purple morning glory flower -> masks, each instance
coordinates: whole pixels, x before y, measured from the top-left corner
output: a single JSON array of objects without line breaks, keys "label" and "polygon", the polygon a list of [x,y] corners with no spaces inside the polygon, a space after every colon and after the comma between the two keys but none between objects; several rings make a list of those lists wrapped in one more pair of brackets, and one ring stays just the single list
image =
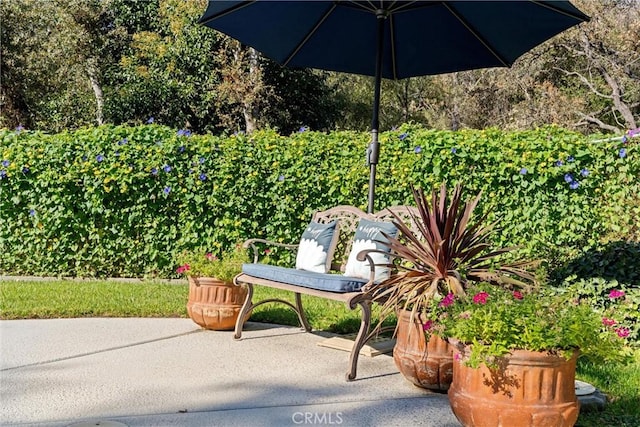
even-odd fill
[{"label": "purple morning glory flower", "polygon": [[625,158],[627,155],[627,150],[625,148],[621,148],[618,153],[618,156],[621,158]]},{"label": "purple morning glory flower", "polygon": [[167,186],[165,188],[164,186],[163,192],[166,196],[167,195],[171,192],[171,187]]},{"label": "purple morning glory flower", "polygon": [[630,136],[628,137],[635,137],[636,135],[640,135],[640,128],[635,128],[637,129],[630,130],[626,133]]},{"label": "purple morning glory flower", "polygon": [[101,162],[105,160],[105,159],[104,155],[100,154],[96,156],[96,160],[97,162]]},{"label": "purple morning glory flower", "polygon": [[29,211],[29,215],[31,216],[35,216],[36,215],[36,211],[34,209],[30,209]]},{"label": "purple morning glory flower", "polygon": [[625,145],[628,141],[628,139],[627,135],[624,135],[621,140]]},{"label": "purple morning glory flower", "polygon": [[89,158],[85,155],[83,155],[82,158],[82,160],[86,162],[88,159]]},{"label": "purple morning glory flower", "polygon": [[152,116],[145,122],[148,124],[153,124],[154,122],[154,117]]},{"label": "purple morning glory flower", "polygon": [[128,143],[128,139],[126,138],[124,138],[118,142],[119,147],[120,146],[125,145]]},{"label": "purple morning glory flower", "polygon": [[403,133],[399,135],[399,139],[402,141],[408,137],[408,133],[404,132],[406,133]]},{"label": "purple morning glory flower", "polygon": [[558,160],[553,164],[557,167],[559,167],[563,165],[563,162],[560,160]]},{"label": "purple morning glory flower", "polygon": [[457,153],[457,149],[458,148],[454,147],[452,148],[451,149],[451,153],[455,154]]},{"label": "purple morning glory flower", "polygon": [[7,174],[5,170],[0,170],[0,179],[2,179],[6,178]]},{"label": "purple morning glory flower", "polygon": [[199,163],[202,164],[206,163],[205,162],[205,158],[204,157],[200,157],[199,159]]},{"label": "purple morning glory flower", "polygon": [[166,165],[163,166],[163,171],[167,173],[171,172],[172,168],[170,167],[172,166]]},{"label": "purple morning glory flower", "polygon": [[154,168],[151,169],[151,174],[153,175],[157,175],[158,173],[158,169],[154,167]]},{"label": "purple morning glory flower", "polygon": [[520,174],[522,175],[526,175],[528,172],[529,171],[525,168],[523,168],[520,170]]},{"label": "purple morning glory flower", "polygon": [[25,167],[22,168],[22,173],[25,174],[29,173],[30,171],[30,169],[29,168],[25,166]]},{"label": "purple morning glory flower", "polygon": [[181,129],[177,131],[177,136],[184,136],[185,134],[185,130]]},{"label": "purple morning glory flower", "polygon": [[574,162],[575,160],[573,156],[569,156],[567,159],[567,162],[570,163]]},{"label": "purple morning glory flower", "polygon": [[578,181],[572,181],[569,185],[570,189],[574,190],[578,188],[580,184]]},{"label": "purple morning glory flower", "polygon": [[569,173],[568,173],[564,175],[564,178],[565,182],[570,183],[574,181],[574,180],[573,176]]},{"label": "purple morning glory flower", "polygon": [[585,168],[583,168],[580,172],[580,173],[583,177],[587,177],[588,176],[590,172]]},{"label": "purple morning glory flower", "polygon": [[178,149],[179,153],[183,153],[185,151],[185,147],[184,146],[180,146]]},{"label": "purple morning glory flower", "polygon": [[301,133],[305,132],[309,130],[309,128],[305,126],[303,126],[299,128],[298,132]]},{"label": "purple morning glory flower", "polygon": [[10,161],[8,160],[3,160],[2,162],[2,166],[4,167],[8,167],[10,165]]},{"label": "purple morning glory flower", "polygon": [[206,181],[207,177],[205,173],[201,173],[199,176],[199,179],[202,181]]},{"label": "purple morning glory flower", "polygon": [[282,182],[282,180],[283,182],[285,178],[284,175],[280,175],[278,178],[278,181]]},{"label": "purple morning glory flower", "polygon": [[418,154],[422,152],[422,148],[421,146],[417,146],[414,148],[414,152],[417,154]]},{"label": "purple morning glory flower", "polygon": [[19,125],[15,128],[15,132],[18,134],[22,132],[25,129],[21,124]]}]

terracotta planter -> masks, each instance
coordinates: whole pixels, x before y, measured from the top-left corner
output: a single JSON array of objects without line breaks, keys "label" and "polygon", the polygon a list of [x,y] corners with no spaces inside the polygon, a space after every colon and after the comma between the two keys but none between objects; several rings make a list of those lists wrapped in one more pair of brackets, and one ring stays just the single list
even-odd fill
[{"label": "terracotta planter", "polygon": [[579,412],[579,404],[575,392],[575,371],[578,352],[570,360],[544,352],[535,352],[516,350],[510,356],[502,358],[496,369],[490,369],[483,365],[475,369],[464,365],[457,354],[453,366],[454,380],[448,392],[450,404],[455,415],[464,426],[487,427],[509,426],[528,427],[569,427],[575,425]]},{"label": "terracotta planter", "polygon": [[396,341],[393,353],[395,363],[401,373],[416,386],[434,390],[447,390],[451,384],[453,374],[452,367],[453,357],[452,353],[453,349],[446,341],[434,335],[427,341],[422,325],[416,315],[411,323],[411,311],[402,310],[398,314],[398,325]]},{"label": "terracotta planter", "polygon": [[189,315],[194,322],[204,328],[215,330],[233,330],[242,306],[248,291],[246,287],[234,285],[233,283],[224,282],[215,278],[201,277],[189,277],[189,297],[187,305],[187,310]]}]

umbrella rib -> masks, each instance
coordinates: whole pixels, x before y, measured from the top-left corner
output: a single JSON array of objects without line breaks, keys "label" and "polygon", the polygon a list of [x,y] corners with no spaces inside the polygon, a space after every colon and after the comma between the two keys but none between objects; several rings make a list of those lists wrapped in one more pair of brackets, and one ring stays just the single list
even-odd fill
[{"label": "umbrella rib", "polygon": [[531,2],[541,7],[549,9],[553,11],[571,18],[573,18],[579,21],[583,21],[584,20],[589,21],[591,18],[584,14],[575,14],[558,8],[551,4],[543,3],[539,1],[531,0]]},{"label": "umbrella rib", "polygon": [[205,25],[214,20],[227,15],[252,4],[255,3],[255,0],[247,1],[242,2],[212,16],[205,19],[200,19],[197,23]]},{"label": "umbrella rib", "polygon": [[451,14],[462,23],[473,36],[484,45],[487,50],[506,67],[509,67],[509,63],[498,53],[490,46],[488,42],[477,33],[472,26],[455,11],[447,2],[443,1],[442,3],[444,7],[448,9]]},{"label": "umbrella rib", "polygon": [[308,41],[328,17],[335,9],[338,5],[334,2],[331,7],[314,26],[306,35],[298,45],[296,45],[292,52],[289,54],[283,62],[284,67],[288,65],[288,64]]},{"label": "umbrella rib", "polygon": [[393,78],[395,80],[399,79],[398,78],[396,58],[396,53],[394,35],[395,31],[394,30],[394,17],[395,16],[391,15],[388,17],[389,21],[390,35],[391,62]]}]

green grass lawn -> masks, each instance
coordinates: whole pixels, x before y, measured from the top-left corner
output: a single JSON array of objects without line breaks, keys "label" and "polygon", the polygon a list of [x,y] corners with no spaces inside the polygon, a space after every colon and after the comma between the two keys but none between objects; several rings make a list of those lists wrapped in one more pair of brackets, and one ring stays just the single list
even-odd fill
[{"label": "green grass lawn", "polygon": [[[77,280],[33,281],[11,281],[0,282],[0,319],[95,317],[187,317],[186,306],[188,287],[185,282],[171,283],[145,282],[135,283],[111,281]],[[578,378],[594,385],[608,396],[610,401],[603,411],[581,412],[577,425],[583,427],[640,427],[640,351],[636,351],[634,363],[625,366],[616,364],[600,365],[579,361],[577,374]],[[318,298],[302,296],[308,318],[314,329],[340,333],[349,333],[357,331],[360,321],[359,311],[349,311],[343,304]],[[281,304],[266,304],[257,308],[251,316],[251,321],[298,325],[297,317],[293,311]],[[256,287],[254,300],[281,297],[293,301],[287,292],[264,288]]]}]

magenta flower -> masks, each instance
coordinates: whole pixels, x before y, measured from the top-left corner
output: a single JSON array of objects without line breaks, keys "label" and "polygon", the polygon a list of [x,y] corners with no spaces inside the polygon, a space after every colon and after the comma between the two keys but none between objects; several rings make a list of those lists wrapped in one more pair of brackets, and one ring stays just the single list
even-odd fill
[{"label": "magenta flower", "polygon": [[489,295],[488,293],[483,291],[477,294],[473,297],[473,303],[476,304],[486,304]]},{"label": "magenta flower", "polygon": [[447,307],[453,304],[455,299],[455,297],[453,293],[448,293],[439,304],[439,307]]},{"label": "magenta flower", "polygon": [[521,292],[517,291],[513,291],[512,295],[513,295],[514,298],[518,300],[522,300],[523,298],[523,296]]},{"label": "magenta flower", "polygon": [[608,317],[603,317],[602,320],[602,324],[606,326],[612,326],[616,324],[617,323],[614,319],[606,318]]},{"label": "magenta flower", "polygon": [[621,298],[625,296],[625,292],[620,290],[615,290],[615,289],[610,291],[609,296],[610,299],[616,299]]},{"label": "magenta flower", "polygon": [[620,327],[615,329],[616,334],[621,338],[626,338],[629,336],[630,332],[628,328],[624,327]]},{"label": "magenta flower", "polygon": [[185,273],[186,271],[190,270],[190,268],[189,264],[184,264],[176,269],[176,273],[181,274]]},{"label": "magenta flower", "polygon": [[426,331],[431,330],[434,324],[435,323],[431,320],[427,320],[423,325],[423,330]]}]

